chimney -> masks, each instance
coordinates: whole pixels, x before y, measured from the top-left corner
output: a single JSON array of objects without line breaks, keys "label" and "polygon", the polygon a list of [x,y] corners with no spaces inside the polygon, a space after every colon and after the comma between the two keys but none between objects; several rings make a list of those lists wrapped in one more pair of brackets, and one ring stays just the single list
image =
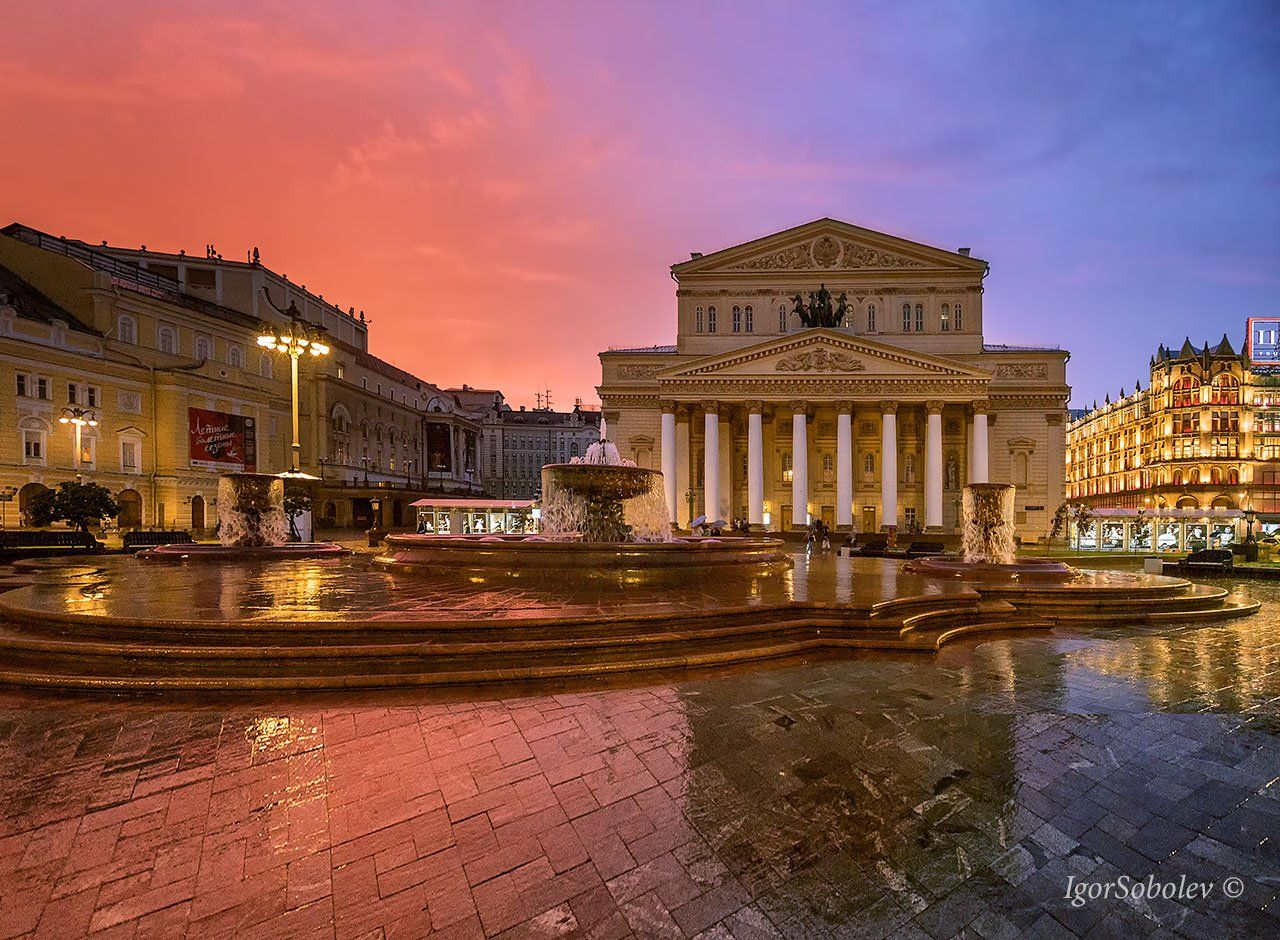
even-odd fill
[{"label": "chimney", "polygon": [[972,250],[968,247],[961,247],[957,249],[957,253],[962,256],[969,257]]}]

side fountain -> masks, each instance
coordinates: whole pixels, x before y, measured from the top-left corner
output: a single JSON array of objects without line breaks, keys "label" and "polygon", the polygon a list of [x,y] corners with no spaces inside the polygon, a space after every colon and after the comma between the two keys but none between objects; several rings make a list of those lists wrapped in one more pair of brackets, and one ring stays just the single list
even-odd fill
[{"label": "side fountain", "polygon": [[563,464],[552,464],[542,467],[541,533],[534,535],[502,534],[472,535],[395,535],[387,537],[387,551],[375,561],[392,569],[440,572],[460,571],[470,577],[519,577],[526,574],[554,572],[558,576],[631,580],[661,573],[690,573],[713,567],[753,566],[757,569],[788,566],[789,556],[780,540],[743,537],[679,537],[672,533],[663,494],[662,472],[640,467],[620,456],[617,446],[607,438],[607,426],[602,419],[600,440],[590,445],[585,455]]},{"label": "side fountain", "polygon": [[256,473],[228,473],[220,476],[218,490],[219,545],[180,543],[159,546],[139,553],[137,557],[147,560],[226,560],[323,557],[348,555],[351,551],[329,542],[290,542],[288,521],[284,509],[285,477]]},{"label": "side fountain", "polygon": [[925,575],[980,581],[1019,580],[1064,581],[1077,577],[1077,570],[1063,563],[1047,559],[1017,558],[1014,521],[1016,488],[1011,484],[980,483],[965,485],[962,495],[962,557],[931,556],[909,563],[906,570]]}]

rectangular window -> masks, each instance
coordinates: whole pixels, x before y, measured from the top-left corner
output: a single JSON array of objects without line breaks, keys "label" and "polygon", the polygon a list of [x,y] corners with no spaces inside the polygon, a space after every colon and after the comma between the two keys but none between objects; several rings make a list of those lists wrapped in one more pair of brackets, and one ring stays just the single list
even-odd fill
[{"label": "rectangular window", "polygon": [[28,430],[22,432],[23,438],[23,444],[24,460],[29,463],[44,463],[44,432]]},{"label": "rectangular window", "polygon": [[778,313],[778,332],[787,332],[787,311],[785,307],[780,307]]},{"label": "rectangular window", "polygon": [[50,388],[50,380],[46,377],[19,373],[16,378],[16,389],[18,397],[26,397],[49,401],[51,397]]},{"label": "rectangular window", "polygon": [[121,469],[125,472],[137,472],[140,467],[140,449],[139,442],[130,440],[124,440],[120,442],[121,452]]}]

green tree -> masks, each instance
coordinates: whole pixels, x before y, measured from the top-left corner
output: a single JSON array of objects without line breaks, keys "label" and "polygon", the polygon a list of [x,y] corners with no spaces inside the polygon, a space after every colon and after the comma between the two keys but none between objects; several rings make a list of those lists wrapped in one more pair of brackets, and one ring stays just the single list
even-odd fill
[{"label": "green tree", "polygon": [[44,490],[33,498],[30,513],[31,523],[37,526],[45,526],[57,521],[66,521],[72,523],[88,538],[90,521],[117,516],[120,512],[119,505],[109,490],[99,484],[68,481],[58,484],[57,490]]}]

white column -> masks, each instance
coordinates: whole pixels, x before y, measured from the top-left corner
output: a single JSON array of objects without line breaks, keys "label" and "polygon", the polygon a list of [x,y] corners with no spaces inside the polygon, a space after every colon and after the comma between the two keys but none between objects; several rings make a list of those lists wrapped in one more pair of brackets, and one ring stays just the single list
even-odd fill
[{"label": "white column", "polygon": [[925,518],[924,523],[926,530],[941,530],[943,523],[942,515],[943,499],[942,433],[942,403],[932,402],[927,405],[925,486]]},{"label": "white column", "polygon": [[664,406],[661,417],[661,434],[660,455],[664,486],[664,493],[669,519],[674,523],[678,517],[676,431],[676,419],[673,406]]},{"label": "white column", "polygon": [[733,522],[732,496],[733,492],[733,425],[728,414],[721,413],[720,417],[719,436],[720,451],[719,464],[720,475],[717,493],[719,500],[719,511],[715,518]]},{"label": "white column", "polygon": [[691,428],[690,415],[686,406],[682,406],[676,425],[676,485],[678,520],[681,527],[687,528],[695,512],[691,513],[689,494],[691,490],[691,450],[690,446]]},{"label": "white column", "polygon": [[763,438],[762,405],[754,404],[749,407],[748,424],[748,521],[753,525],[763,525]]},{"label": "white column", "polygon": [[881,404],[882,418],[882,438],[881,467],[882,487],[881,510],[881,527],[897,526],[897,488],[898,478],[896,410],[896,403],[884,402]]},{"label": "white column", "polygon": [[842,408],[837,417],[837,452],[836,459],[837,485],[836,526],[848,528],[852,526],[853,516],[852,509],[853,487],[853,454],[852,415]]},{"label": "white column", "polygon": [[806,406],[798,404],[793,415],[792,444],[792,524],[801,527],[808,525],[807,501],[808,497],[808,478],[807,419]]},{"label": "white column", "polygon": [[989,483],[989,472],[988,449],[989,444],[988,417],[984,405],[975,405],[975,412],[973,416],[972,466],[970,476],[970,483]]},{"label": "white column", "polygon": [[718,519],[720,474],[719,461],[720,454],[719,433],[719,414],[713,407],[706,411],[704,419],[704,513],[709,523]]}]

